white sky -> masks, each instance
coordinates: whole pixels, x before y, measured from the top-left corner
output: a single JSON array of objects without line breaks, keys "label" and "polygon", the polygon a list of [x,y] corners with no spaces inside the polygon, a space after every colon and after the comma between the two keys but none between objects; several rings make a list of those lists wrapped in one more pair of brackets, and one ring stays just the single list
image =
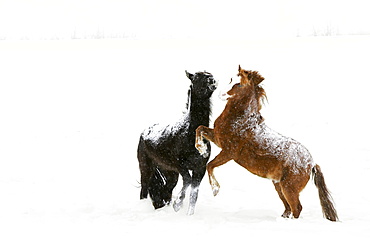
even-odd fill
[{"label": "white sky", "polygon": [[221,38],[229,37],[284,36],[288,35],[292,36],[312,34],[314,30],[322,32],[329,28],[341,34],[349,34],[355,32],[370,32],[370,16],[367,12],[369,3],[365,0],[312,0],[308,1],[294,0],[242,0],[215,1],[207,0],[0,0],[0,37],[18,38],[23,37],[33,38],[50,37],[70,38],[74,33],[81,36],[103,32],[107,36],[117,34],[133,35],[139,37],[214,37]]}]

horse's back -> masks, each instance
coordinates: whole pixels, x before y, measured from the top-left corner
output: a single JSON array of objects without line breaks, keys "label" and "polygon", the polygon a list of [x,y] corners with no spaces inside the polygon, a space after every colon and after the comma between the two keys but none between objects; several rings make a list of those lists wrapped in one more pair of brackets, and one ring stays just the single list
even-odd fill
[{"label": "horse's back", "polygon": [[283,161],[284,167],[287,167],[291,169],[293,173],[297,174],[300,173],[305,173],[309,172],[314,164],[313,158],[308,150],[304,145],[297,141],[289,137],[286,137],[279,133],[273,130],[263,123],[254,130],[255,134],[254,139],[259,147],[260,152],[266,155],[273,156],[278,160]]}]

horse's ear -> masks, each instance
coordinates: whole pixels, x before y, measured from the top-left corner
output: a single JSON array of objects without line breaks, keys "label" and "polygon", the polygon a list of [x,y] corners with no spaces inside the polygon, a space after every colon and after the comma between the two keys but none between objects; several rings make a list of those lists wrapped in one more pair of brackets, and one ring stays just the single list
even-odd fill
[{"label": "horse's ear", "polygon": [[194,75],[190,73],[186,70],[185,71],[186,75],[192,82]]},{"label": "horse's ear", "polygon": [[242,76],[242,69],[240,65],[238,67],[238,72],[237,76]]},{"label": "horse's ear", "polygon": [[186,69],[185,71],[187,79],[188,77],[192,82],[194,77],[195,76],[191,73],[189,73]]},{"label": "horse's ear", "polygon": [[241,77],[240,79],[240,83],[241,85],[245,85],[249,83],[250,79],[251,80],[249,71],[246,71],[242,69],[240,65],[239,65],[238,69],[238,73],[237,75]]}]

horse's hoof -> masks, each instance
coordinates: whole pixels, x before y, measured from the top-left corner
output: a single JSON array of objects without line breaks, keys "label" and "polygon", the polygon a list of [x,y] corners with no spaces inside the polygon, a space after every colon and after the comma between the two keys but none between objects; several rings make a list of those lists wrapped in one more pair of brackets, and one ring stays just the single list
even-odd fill
[{"label": "horse's hoof", "polygon": [[216,186],[213,186],[212,189],[214,197],[215,196],[218,194],[220,188]]},{"label": "horse's hoof", "polygon": [[194,213],[194,208],[193,207],[189,207],[187,214],[189,216],[193,215]]},{"label": "horse's hoof", "polygon": [[173,205],[174,211],[177,212],[181,209],[182,205],[182,202],[177,202],[175,201]]},{"label": "horse's hoof", "polygon": [[164,207],[166,204],[166,203],[162,201],[163,202],[154,202],[152,203],[154,208],[157,209]]},{"label": "horse's hoof", "polygon": [[207,158],[209,155],[209,153],[206,145],[202,142],[200,143],[196,143],[195,146],[199,153],[205,158]]},{"label": "horse's hoof", "polygon": [[289,218],[291,214],[291,212],[290,211],[286,211],[280,216],[283,218]]}]

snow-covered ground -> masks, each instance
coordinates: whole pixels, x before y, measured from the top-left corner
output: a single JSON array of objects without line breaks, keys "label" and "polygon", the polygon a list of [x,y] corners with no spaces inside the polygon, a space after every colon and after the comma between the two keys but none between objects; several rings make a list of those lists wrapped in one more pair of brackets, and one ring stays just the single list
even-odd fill
[{"label": "snow-covered ground", "polygon": [[[334,244],[369,243],[370,221],[370,187],[367,180],[370,176],[369,118],[367,108],[370,104],[369,93],[370,36],[353,37],[326,37],[236,41],[186,40],[177,41],[145,40],[0,41],[0,246],[122,246],[137,244],[188,246],[194,244],[248,246],[316,245],[320,242]],[[192,72],[207,70],[218,80],[220,89],[236,76],[238,64],[247,69],[258,70],[266,79],[263,84],[269,100],[262,113],[271,128],[304,144],[321,167],[333,196],[341,222],[333,223],[323,219],[316,188],[311,181],[301,195],[303,209],[300,220],[281,219],[284,208],[271,182],[253,175],[232,161],[216,169],[215,174],[221,186],[219,195],[214,198],[206,176],[202,183],[195,214],[187,217],[188,199],[183,209],[176,214],[171,206],[155,211],[149,200],[139,201],[139,173],[136,150],[141,131],[154,123],[171,123],[179,118],[185,106],[189,81],[185,75],[185,70]],[[222,112],[225,103],[218,98],[218,89],[213,96],[213,120]],[[212,145],[212,157],[220,151]]]}]

